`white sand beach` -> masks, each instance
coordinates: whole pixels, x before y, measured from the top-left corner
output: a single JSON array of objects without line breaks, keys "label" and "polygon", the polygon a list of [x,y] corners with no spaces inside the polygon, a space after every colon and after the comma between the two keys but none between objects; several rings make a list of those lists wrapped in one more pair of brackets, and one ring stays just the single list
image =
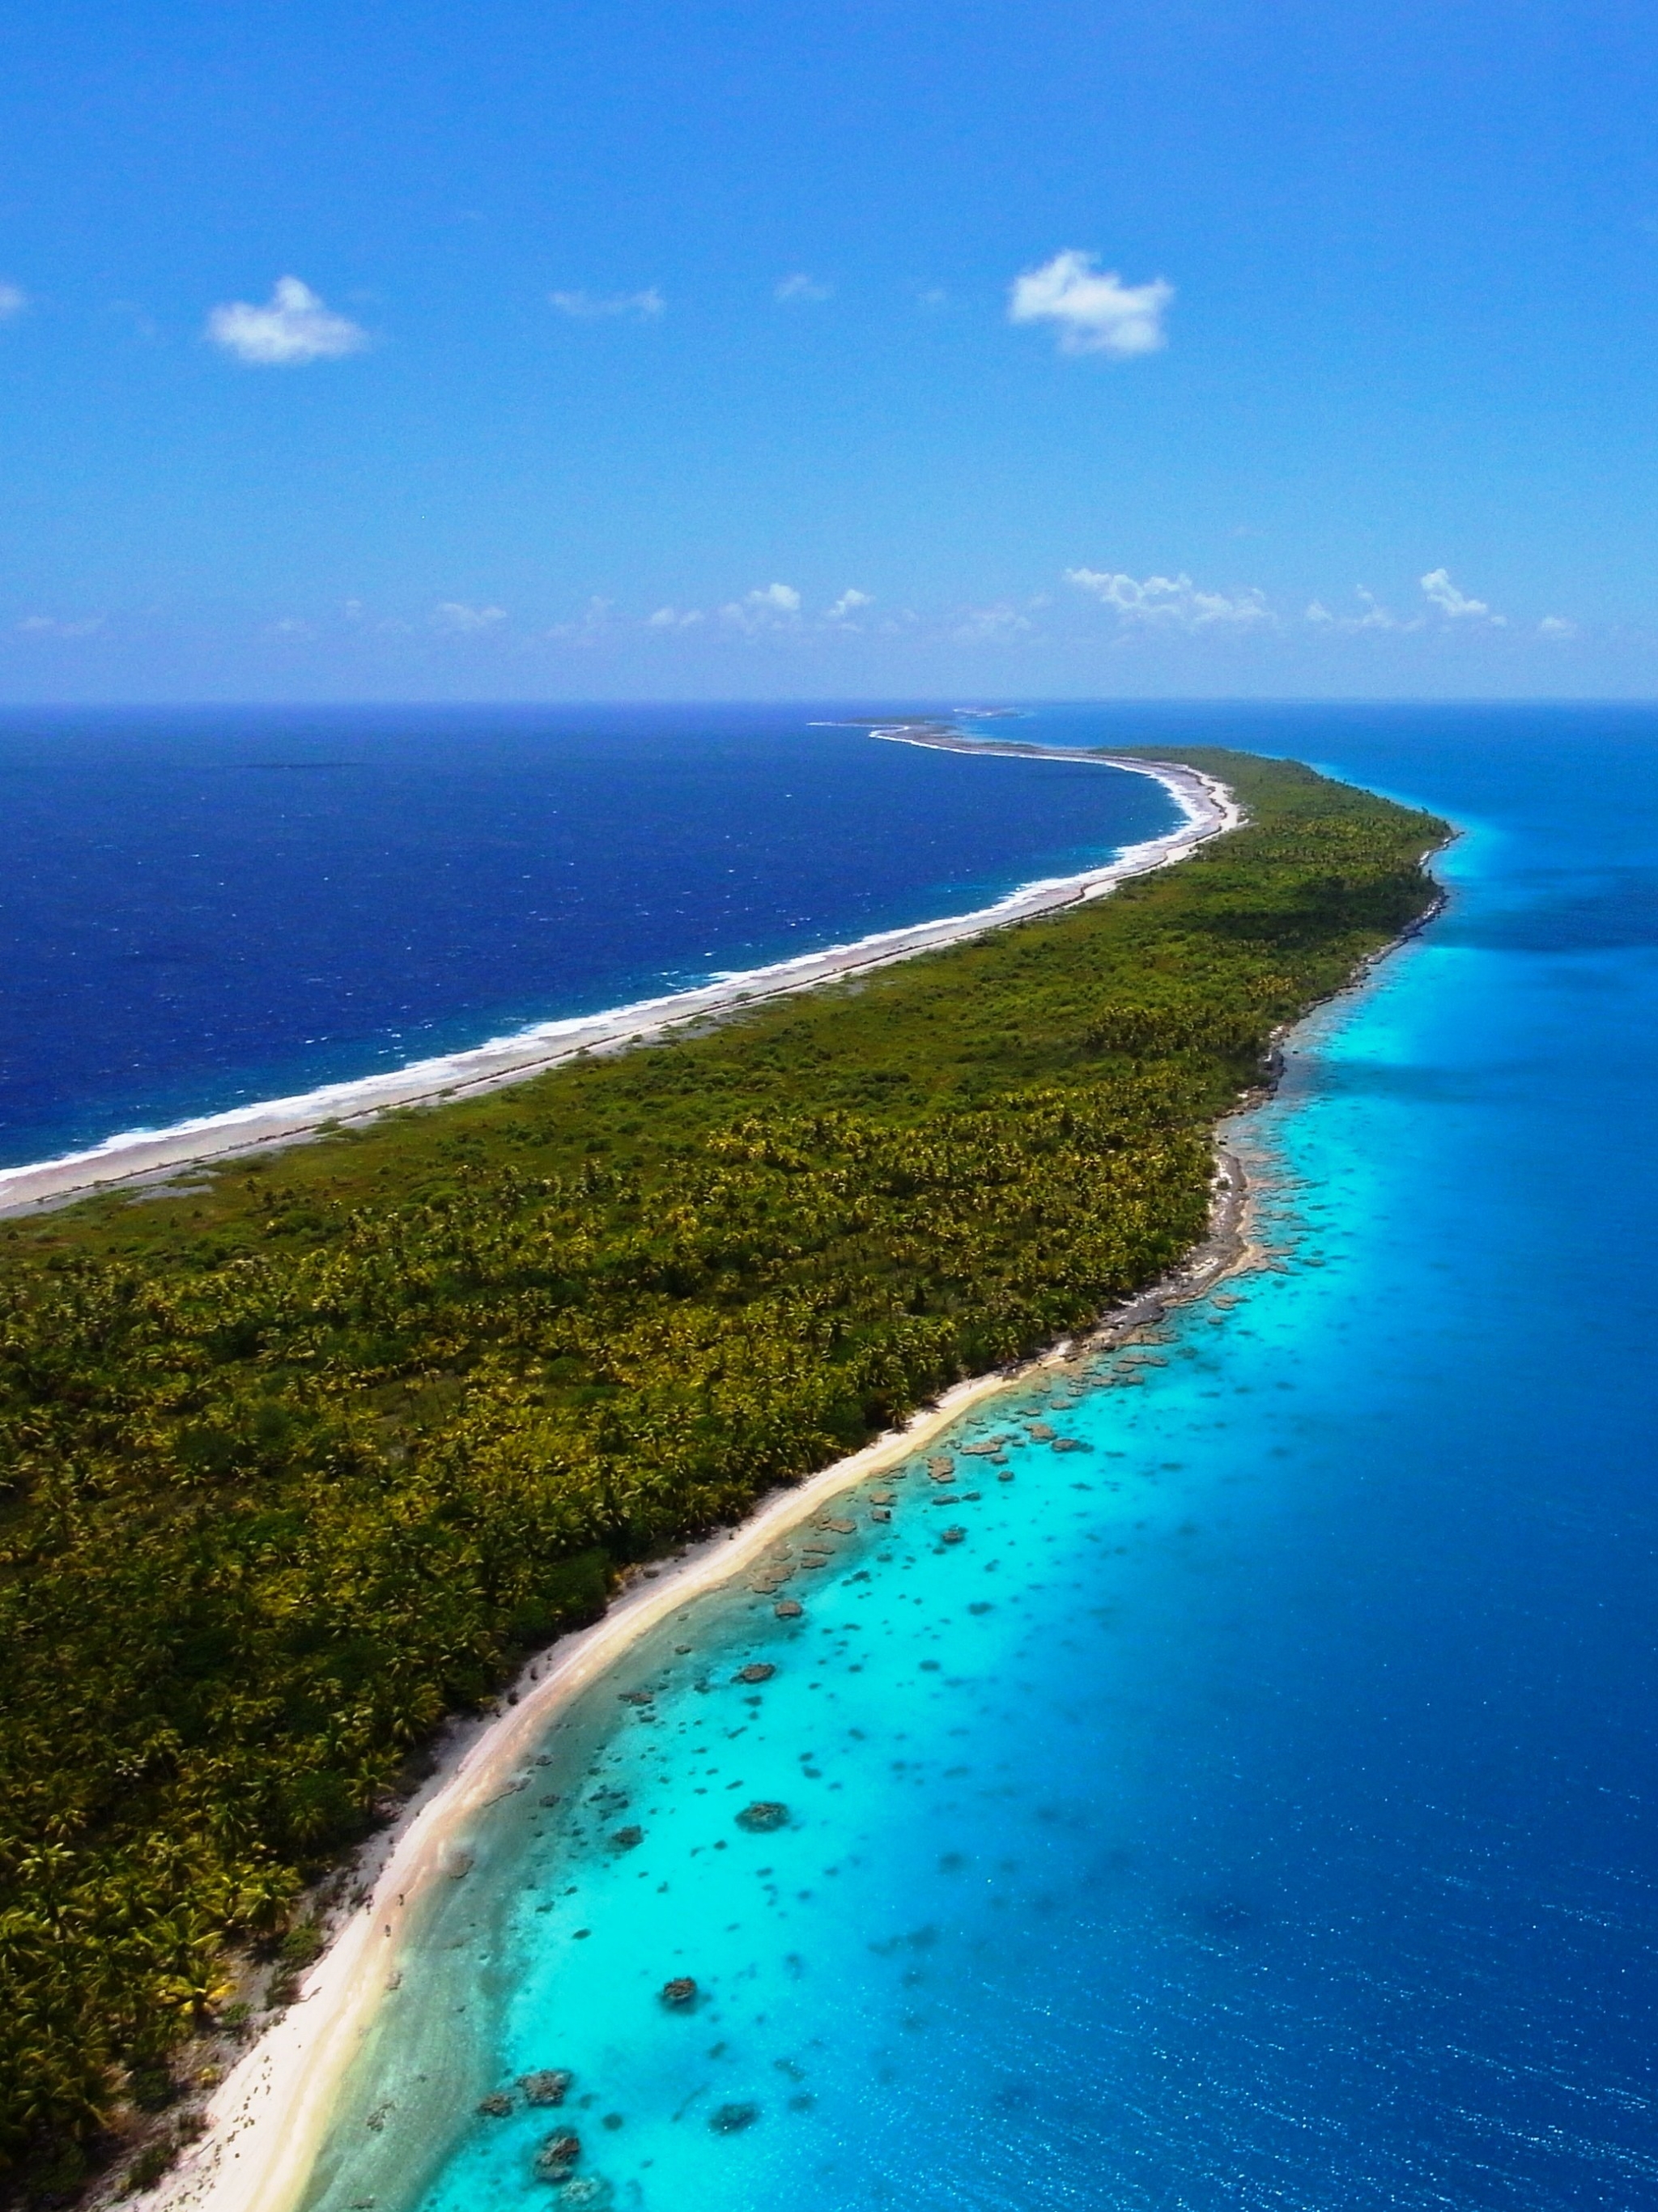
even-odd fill
[{"label": "white sand beach", "polygon": [[478,1095],[537,1075],[583,1053],[613,1051],[652,1040],[684,1024],[719,1018],[737,1010],[852,976],[982,933],[1107,895],[1125,879],[1169,865],[1242,821],[1242,809],[1225,786],[1185,766],[960,738],[924,726],[895,726],[875,734],[960,751],[1019,752],[1023,757],[1092,762],[1151,776],[1168,788],[1182,811],[1182,825],[1163,837],[1126,848],[1101,868],[1028,884],[983,910],[873,934],[851,944],[720,978],[709,984],[590,1016],[550,1021],[468,1050],[297,1095],[191,1119],[159,1131],[131,1131],[89,1150],[0,1171],[0,1218],[26,1215],[111,1187],[152,1182],[240,1155],[303,1141],[326,1125],[361,1123],[389,1110]]},{"label": "white sand beach", "polygon": [[[289,2212],[301,2199],[329,2124],[339,2086],[396,1969],[399,1936],[427,1885],[452,1872],[454,1849],[482,1808],[510,1786],[557,1715],[644,1635],[688,1603],[754,1567],[769,1546],[841,1492],[913,1454],[975,1406],[1077,1352],[1068,1342],[1038,1360],[963,1382],[898,1429],[764,1504],[741,1528],[699,1546],[652,1576],[638,1577],[595,1626],[563,1640],[527,1668],[500,1714],[457,1735],[434,1778],[398,1823],[365,1853],[362,1871],[372,1894],[340,1927],[288,2011],[261,2037],[211,2097],[205,2133],[143,2203],[161,2212]],[[766,971],[769,992],[799,988],[1105,893],[1121,881],[1178,859],[1243,818],[1227,787],[1176,766],[1123,762],[1163,780],[1179,799],[1187,824],[1167,837],[1125,852],[1107,868],[1056,885],[1035,885],[999,907]],[[1211,1236],[1174,1277],[1110,1317],[1090,1344],[1113,1340],[1160,1315],[1166,1302],[1205,1291],[1242,1256],[1243,1175],[1237,1161],[1224,1155]],[[289,1140],[324,1118],[311,1102],[282,1102],[313,1107],[312,1121],[291,1120],[269,1135],[234,1134],[210,1151],[180,1132],[149,1141],[179,1145],[178,1155],[129,1169],[133,1175],[211,1159],[251,1143]],[[652,1022],[641,1008],[613,1017],[602,1042],[619,1046],[688,1016],[714,1011],[709,992],[660,1002]],[[473,1091],[522,1077],[582,1047],[568,1041],[524,1065],[478,1071],[462,1087]],[[366,1115],[395,1102],[379,1096],[355,1109]],[[50,1164],[73,1175],[76,1163]]]}]

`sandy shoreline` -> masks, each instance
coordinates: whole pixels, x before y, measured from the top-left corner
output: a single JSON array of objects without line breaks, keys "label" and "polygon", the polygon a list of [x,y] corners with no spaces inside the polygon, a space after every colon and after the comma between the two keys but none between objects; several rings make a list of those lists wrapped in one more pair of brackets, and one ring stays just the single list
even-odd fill
[{"label": "sandy shoreline", "polygon": [[301,1094],[188,1120],[161,1131],[133,1131],[82,1152],[0,1171],[0,1218],[34,1213],[106,1188],[151,1182],[234,1157],[305,1140],[325,1125],[361,1123],[394,1109],[477,1096],[539,1073],[582,1053],[615,1050],[653,1039],[677,1027],[853,976],[1011,924],[1103,896],[1126,879],[1178,861],[1209,839],[1240,824],[1243,813],[1227,787],[1183,765],[961,737],[939,725],[884,725],[874,735],[949,750],[1091,762],[1151,776],[1171,793],[1185,820],[1167,836],[1129,847],[1099,868],[1026,885],[987,908],[868,936],[856,942],[720,978],[717,981],[589,1016],[550,1021],[471,1049]]},{"label": "sandy shoreline", "polygon": [[[898,1429],[762,1504],[740,1528],[699,1546],[652,1578],[637,1578],[598,1622],[530,1662],[516,1686],[517,1703],[452,1736],[436,1773],[394,1826],[365,1849],[358,1863],[359,1881],[373,1884],[367,1901],[344,1918],[291,2007],[246,2054],[209,2100],[206,2132],[143,2203],[173,2212],[293,2212],[308,2183],[345,2073],[373,2020],[397,1958],[398,1932],[426,1885],[444,1876],[457,1837],[489,1802],[510,1788],[555,1717],[647,1633],[683,1607],[750,1570],[776,1540],[847,1488],[910,1455],[977,1404],[1024,1382],[1033,1372],[1116,1341],[1159,1317],[1168,1304],[1199,1295],[1245,1256],[1244,1176],[1236,1158],[1223,1151],[1209,1234],[1172,1276],[1105,1318],[1097,1328],[1035,1359],[961,1382]],[[1227,787],[1172,763],[1115,763],[1154,775],[1175,794],[1187,822],[1169,836],[1127,849],[1106,868],[1019,893],[993,909],[875,939],[714,988],[754,999],[757,977],[772,979],[764,995],[800,988],[1103,894],[1127,878],[1170,863],[1243,818]],[[252,1145],[289,1140],[323,1118],[344,1118],[337,1107],[278,1133],[228,1135],[223,1144],[137,1163],[102,1156],[112,1170],[99,1181],[128,1180],[209,1160]],[[70,1173],[99,1155],[0,1175],[0,1210],[33,1210],[91,1186],[70,1181],[19,1196],[20,1178]],[[604,1042],[614,1046],[714,1010],[708,991],[651,1004],[675,1010],[641,1025],[646,1009],[624,1009]],[[480,1090],[517,1079],[594,1043],[594,1024],[547,1024],[587,1033],[505,1072],[492,1066],[455,1089]],[[901,742],[954,742],[905,726],[889,732]],[[375,1098],[363,1114],[413,1100]]]},{"label": "sandy shoreline", "polygon": [[161,2212],[294,2212],[312,2176],[344,2076],[397,1968],[399,1936],[428,1885],[451,1875],[458,1839],[488,1804],[513,1789],[557,1716],[615,1665],[637,1640],[687,1605],[755,1567],[773,1544],[844,1492],[913,1455],[978,1404],[1027,1384],[1031,1376],[1119,1344],[1162,1318],[1169,1305],[1199,1297],[1251,1258],[1247,1177],[1236,1153],[1221,1147],[1209,1233],[1174,1273],[1106,1316],[1096,1328],[1034,1358],[957,1384],[903,1425],[764,1503],[738,1528],[695,1547],[652,1579],[639,1577],[595,1626],[563,1639],[527,1665],[513,1688],[517,1700],[453,1742],[433,1778],[392,1830],[364,1849],[359,1874],[374,1884],[367,1900],[343,1920],[295,2002],[242,2058],[209,2101],[206,2132],[142,2203]]}]

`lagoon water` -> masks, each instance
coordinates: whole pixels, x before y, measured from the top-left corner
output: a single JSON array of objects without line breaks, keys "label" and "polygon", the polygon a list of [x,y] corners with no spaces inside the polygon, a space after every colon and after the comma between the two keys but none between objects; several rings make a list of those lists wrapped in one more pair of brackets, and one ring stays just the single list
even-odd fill
[{"label": "lagoon water", "polygon": [[[1658,715],[1633,710],[1043,710],[1029,734],[1097,741],[1231,739],[1295,754],[1436,807],[1465,829],[1443,862],[1450,911],[1358,995],[1320,1015],[1298,1040],[1281,1095],[1239,1131],[1255,1166],[1270,1262],[1172,1319],[1131,1354],[1023,1387],[970,1416],[942,1489],[919,1462],[901,1480],[865,1487],[786,1588],[803,1616],[745,1587],[691,1607],[550,1734],[525,1785],[490,1809],[466,1878],[441,1885],[348,2085],[308,2212],[533,2212],[585,2202],[653,2212],[768,2212],[779,2206],[1370,2209],[1658,2207],[1658,1455],[1650,1247],[1658,1177]],[[477,2100],[538,2068],[575,2078],[559,2109],[478,2115]],[[580,2138],[562,2183],[534,2173],[537,2146],[567,2123]],[[786,1825],[754,1832],[736,1817],[757,1801],[787,1808]],[[665,2006],[663,1984],[695,1978],[694,2006]],[[871,1518],[872,1487],[896,1499],[890,1524]]]},{"label": "lagoon water", "polygon": [[0,890],[0,1166],[53,1156],[117,1134],[403,1066],[556,1017],[587,1013],[888,928],[975,909],[1029,881],[1076,872],[1177,819],[1166,792],[1146,778],[1094,768],[973,760],[872,741],[863,730],[824,726],[824,708],[12,710],[0,716],[0,787],[10,835]]}]

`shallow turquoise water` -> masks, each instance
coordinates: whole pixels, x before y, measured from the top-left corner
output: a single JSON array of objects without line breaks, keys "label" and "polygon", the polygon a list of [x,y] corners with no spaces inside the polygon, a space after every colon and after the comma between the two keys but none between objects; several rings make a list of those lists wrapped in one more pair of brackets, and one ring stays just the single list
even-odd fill
[{"label": "shallow turquoise water", "polygon": [[[1658,1097],[1658,717],[1327,717],[1272,748],[1316,758],[1457,816],[1470,834],[1446,862],[1453,911],[1303,1037],[1283,1093],[1242,1133],[1263,1169],[1269,1267],[1170,1319],[1161,1342],[1013,1395],[963,1424],[953,1443],[1012,1438],[1005,1465],[957,1453],[953,1504],[918,1464],[786,1586],[798,1623],[744,1588],[644,1647],[481,1825],[467,1879],[445,1885],[355,2077],[313,2197],[335,2208],[513,2212],[575,2201],[533,2174],[537,2147],[568,2124],[593,2201],[695,2212],[783,2204],[970,2207],[1638,2207],[1658,2204],[1658,1498],[1655,1498],[1650,1260]],[[478,2099],[537,2068],[568,2068],[560,2109],[477,2115]],[[787,1826],[750,1832],[736,1814],[757,1800],[787,1807]],[[1031,734],[1129,735],[1108,714]],[[695,1978],[687,2011],[656,1993],[671,1975]]]}]

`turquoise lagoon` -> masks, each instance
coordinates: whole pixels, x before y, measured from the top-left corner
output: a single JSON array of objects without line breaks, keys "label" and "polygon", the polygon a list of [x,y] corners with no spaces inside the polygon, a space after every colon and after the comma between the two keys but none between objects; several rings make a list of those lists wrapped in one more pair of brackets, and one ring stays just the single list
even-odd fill
[{"label": "turquoise lagoon", "polygon": [[[1448,914],[1297,1037],[1280,1095],[1236,1130],[1255,1174],[1267,1263],[1166,1319],[1151,1342],[1011,1388],[946,1438],[956,1480],[864,1484],[820,1535],[832,1557],[786,1583],[799,1620],[746,1585],[689,1607],[550,1733],[537,1764],[477,1826],[471,1873],[440,1887],[343,2095],[309,2212],[521,2212],[588,2202],[665,2212],[756,2212],[769,2207],[1531,2208],[1658,2206],[1653,2056],[1658,2021],[1658,1498],[1653,1443],[1655,1102],[1658,1090],[1658,716],[1596,710],[1265,713],[1043,713],[1029,735],[1086,742],[1224,738],[1315,759],[1456,817]],[[581,2145],[568,2181],[537,2179],[537,2147],[568,2125]],[[513,2085],[540,2068],[573,2074],[563,2106],[536,2110]],[[756,1801],[786,1807],[786,1825],[755,1832],[737,1817]],[[683,2009],[658,1994],[681,1974],[699,1990]],[[891,1522],[872,1520],[870,1490],[893,1492]],[[505,2117],[475,2109],[495,2089],[513,2091]],[[1001,1463],[961,1447],[1002,1437]]]}]

